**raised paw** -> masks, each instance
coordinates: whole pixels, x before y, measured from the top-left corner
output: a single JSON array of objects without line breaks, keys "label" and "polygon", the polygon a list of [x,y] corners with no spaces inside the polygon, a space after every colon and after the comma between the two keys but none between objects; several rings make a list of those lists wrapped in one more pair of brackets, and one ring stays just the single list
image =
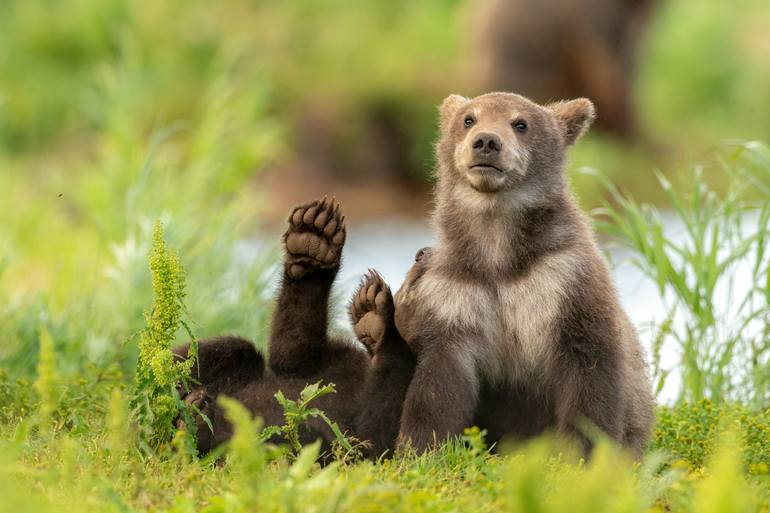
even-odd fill
[{"label": "raised paw", "polygon": [[388,328],[393,327],[394,311],[393,298],[389,287],[381,276],[375,271],[370,269],[363,279],[358,289],[353,296],[350,307],[350,314],[356,336],[366,347],[370,354],[374,354],[378,349],[383,341]]},{"label": "raised paw", "polygon": [[325,198],[295,208],[288,219],[289,227],[284,235],[283,240],[285,251],[285,267],[289,276],[294,279],[298,279],[318,269],[333,269],[339,266],[340,258],[346,235],[344,218],[341,214],[339,205],[335,199],[329,200]]}]

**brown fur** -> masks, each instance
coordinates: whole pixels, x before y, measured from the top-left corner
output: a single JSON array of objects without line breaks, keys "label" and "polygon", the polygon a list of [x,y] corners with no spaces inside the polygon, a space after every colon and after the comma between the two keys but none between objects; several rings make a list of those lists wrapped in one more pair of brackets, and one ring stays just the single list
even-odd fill
[{"label": "brown fur", "polygon": [[601,114],[600,127],[616,135],[635,136],[637,129],[632,95],[638,48],[655,0],[548,0],[537,2],[522,0],[473,0],[470,4],[476,16],[473,25],[473,58],[476,65],[472,72],[481,90],[516,90],[538,101],[584,96],[594,99]]},{"label": "brown fur", "polygon": [[[212,422],[213,432],[200,417],[196,426],[199,451],[205,453],[229,439],[233,431],[215,400],[222,394],[238,399],[252,414],[262,417],[267,426],[284,424],[283,411],[273,395],[280,389],[288,399],[295,399],[307,384],[319,381],[336,384],[336,393],[319,398],[313,405],[321,409],[346,432],[371,443],[367,455],[377,456],[394,447],[403,399],[415,365],[414,356],[393,327],[372,333],[366,328],[357,327],[357,331],[366,342],[368,351],[352,341],[328,336],[328,304],[331,287],[338,270],[345,237],[344,220],[336,203],[323,200],[295,208],[289,219],[290,226],[284,237],[284,273],[271,328],[267,363],[251,342],[235,337],[221,337],[199,342],[199,363],[193,377],[201,384],[186,395],[185,400],[196,405]],[[383,325],[394,326],[391,293],[378,276],[371,274],[363,280],[360,290],[365,292],[361,298],[358,291],[352,302],[353,319],[356,324],[365,316],[369,325],[378,319]],[[300,432],[302,444],[321,438],[327,450],[335,436],[321,419],[313,419]],[[188,345],[175,349],[178,358],[187,355]],[[368,301],[366,292],[377,292],[377,302]]]},{"label": "brown fur", "polygon": [[[428,447],[437,439],[457,435],[473,423],[488,430],[492,443],[504,436],[527,437],[549,428],[578,435],[580,422],[585,419],[639,455],[644,448],[653,422],[653,403],[641,348],[631,324],[620,306],[606,263],[599,253],[589,227],[567,187],[563,171],[566,151],[588,127],[595,116],[592,103],[583,99],[543,107],[513,93],[492,93],[470,100],[452,95],[442,104],[434,224],[440,240],[418,271],[413,270],[396,297],[396,325],[417,355],[417,367],[404,404],[400,436],[420,450]],[[519,121],[527,125],[523,133],[512,126]]]}]

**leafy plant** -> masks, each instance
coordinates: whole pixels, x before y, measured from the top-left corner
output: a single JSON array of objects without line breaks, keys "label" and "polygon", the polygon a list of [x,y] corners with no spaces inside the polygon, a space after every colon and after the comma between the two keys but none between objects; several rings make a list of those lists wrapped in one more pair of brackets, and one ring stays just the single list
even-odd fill
[{"label": "leafy plant", "polygon": [[0,424],[15,424],[19,419],[27,416],[31,410],[33,401],[32,397],[32,390],[28,381],[23,378],[11,379],[5,370],[0,370]]},{"label": "leafy plant", "polygon": [[52,416],[58,405],[59,398],[56,368],[56,358],[53,341],[49,332],[43,327],[40,332],[40,348],[37,367],[37,378],[33,385],[39,397],[38,415],[41,431],[48,433],[51,428]]},{"label": "leafy plant", "polygon": [[727,431],[721,436],[720,445],[709,463],[710,473],[704,480],[696,484],[696,496],[691,510],[701,513],[739,513],[753,511],[758,508],[759,503],[751,488],[740,473],[741,461],[741,445],[733,431]]},{"label": "leafy plant", "polygon": [[730,143],[717,157],[720,168],[729,178],[730,187],[722,196],[708,186],[703,167],[696,165],[684,187],[676,187],[660,172],[657,178],[669,201],[670,215],[649,204],[638,204],[600,174],[586,170],[600,179],[609,195],[602,208],[594,211],[598,228],[632,251],[631,262],[656,284],[670,314],[660,325],[653,344],[653,365],[659,391],[672,369],[661,368],[661,346],[676,343],[680,360],[676,368],[682,376],[681,398],[693,401],[708,397],[717,402],[730,398],[747,400],[758,406],[766,405],[770,399],[770,244],[770,150],[760,142]]},{"label": "leafy plant", "polygon": [[[188,324],[182,318],[185,313],[185,273],[178,256],[173,250],[167,249],[163,236],[163,225],[158,220],[153,233],[153,244],[149,260],[154,295],[152,309],[144,314],[147,325],[139,334],[139,358],[132,401],[133,418],[139,426],[141,448],[145,450],[156,450],[173,438],[175,430],[173,422],[180,415],[184,417],[187,425],[192,425],[192,413],[179,396],[177,385],[189,389],[192,368],[197,361],[197,342]],[[184,328],[192,340],[186,361],[175,361],[171,348],[180,327]]]},{"label": "leafy plant", "polygon": [[737,427],[735,432],[739,434],[742,447],[744,451],[744,468],[748,471],[766,475],[770,466],[770,408],[757,412],[752,412],[749,408],[736,404],[717,404],[707,398],[695,403],[684,403],[671,407],[661,407],[658,413],[658,419],[652,445],[653,449],[665,450],[676,461],[684,462],[691,468],[695,469],[703,467],[714,453],[720,436],[725,427]]},{"label": "leafy plant", "polygon": [[311,419],[320,417],[333,433],[338,444],[350,454],[355,450],[348,439],[341,431],[338,425],[334,422],[319,408],[310,407],[311,402],[323,396],[336,392],[334,384],[329,384],[321,386],[320,382],[306,386],[301,392],[297,400],[291,400],[285,397],[282,391],[276,392],[275,397],[284,410],[285,423],[281,426],[270,426],[263,431],[262,438],[267,439],[276,435],[282,435],[288,442],[295,455],[300,453],[302,448],[299,431],[301,426]]}]

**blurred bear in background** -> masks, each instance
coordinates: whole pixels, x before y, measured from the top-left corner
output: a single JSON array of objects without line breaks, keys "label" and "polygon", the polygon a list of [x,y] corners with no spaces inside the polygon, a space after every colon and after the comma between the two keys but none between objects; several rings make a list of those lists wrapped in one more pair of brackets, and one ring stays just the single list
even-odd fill
[{"label": "blurred bear in background", "polygon": [[572,97],[591,97],[599,111],[598,127],[608,133],[632,140],[639,136],[633,102],[633,83],[635,76],[636,56],[643,34],[656,0],[486,0],[482,2],[475,0],[467,6],[475,15],[471,41],[474,85],[480,91],[516,91],[541,103]]}]

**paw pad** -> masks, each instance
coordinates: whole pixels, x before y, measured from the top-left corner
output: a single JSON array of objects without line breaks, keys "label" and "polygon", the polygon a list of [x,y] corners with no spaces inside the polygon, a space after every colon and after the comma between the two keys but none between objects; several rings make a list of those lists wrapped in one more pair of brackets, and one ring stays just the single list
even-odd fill
[{"label": "paw pad", "polygon": [[350,314],[356,336],[367,348],[371,354],[375,351],[384,338],[386,329],[393,324],[393,317],[394,311],[393,298],[389,287],[383,278],[375,271],[370,269],[363,279],[351,302],[350,309]]},{"label": "paw pad", "polygon": [[335,199],[329,200],[325,198],[295,208],[288,219],[289,225],[283,239],[286,252],[285,263],[288,274],[294,279],[298,279],[319,268],[331,269],[339,265],[340,258],[346,235],[344,218],[341,214],[340,207]]}]

